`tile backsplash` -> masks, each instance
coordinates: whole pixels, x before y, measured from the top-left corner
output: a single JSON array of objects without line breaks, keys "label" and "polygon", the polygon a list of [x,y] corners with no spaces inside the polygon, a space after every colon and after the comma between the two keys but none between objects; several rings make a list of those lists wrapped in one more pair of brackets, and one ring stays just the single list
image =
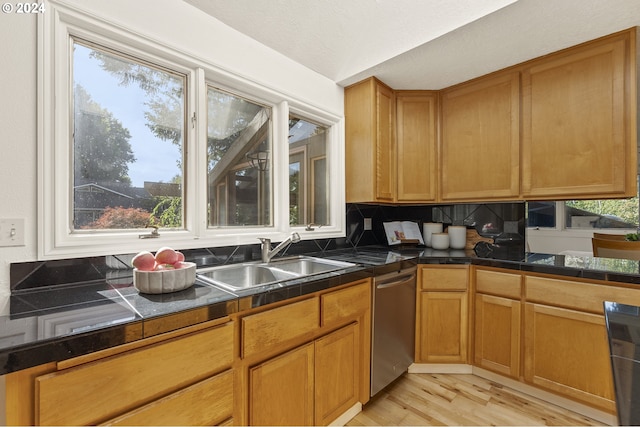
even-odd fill
[{"label": "tile backsplash", "polygon": [[[387,245],[383,225],[384,221],[409,220],[418,222],[421,229],[424,222],[441,222],[447,225],[462,225],[475,228],[482,236],[494,238],[498,243],[500,239],[519,242],[524,246],[525,228],[525,204],[521,203],[511,203],[405,206],[393,206],[362,204],[346,204],[346,236],[341,238],[308,240],[291,246],[282,252],[279,256],[321,252],[335,249],[354,248],[372,245]],[[113,256],[16,263],[10,265],[10,285],[12,293],[36,288],[106,280],[126,286],[131,284],[130,256],[120,255]],[[245,245],[184,250],[186,259],[201,266],[213,266],[260,259],[260,244]],[[371,218],[371,230],[364,230],[364,218]]]},{"label": "tile backsplash", "polygon": [[[409,220],[418,222],[421,229],[424,222],[440,222],[446,225],[463,225],[469,228],[475,228],[480,235],[495,238],[497,242],[501,239],[519,240],[524,243],[525,239],[525,202],[511,203],[463,204],[451,205],[395,206],[360,204],[346,204],[346,222],[347,226],[346,243],[352,247],[371,245],[387,245],[383,225],[385,221]],[[364,218],[372,218],[372,230],[364,230]]]}]

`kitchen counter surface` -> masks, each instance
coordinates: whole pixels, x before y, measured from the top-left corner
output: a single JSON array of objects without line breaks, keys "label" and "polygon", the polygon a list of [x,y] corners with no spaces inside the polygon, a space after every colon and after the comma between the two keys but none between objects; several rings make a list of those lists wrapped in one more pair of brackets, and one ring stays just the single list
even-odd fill
[{"label": "kitchen counter surface", "polygon": [[197,323],[222,317],[239,311],[241,307],[256,307],[326,289],[360,279],[386,273],[416,264],[473,264],[525,271],[640,285],[640,261],[536,253],[516,254],[495,254],[479,258],[474,251],[463,250],[437,251],[430,248],[399,249],[379,246],[372,246],[356,249],[334,250],[310,255],[351,262],[357,265],[337,271],[260,287],[235,293],[198,281],[191,287],[180,292],[156,295],[140,294],[133,286],[130,270],[104,279],[66,286],[52,286],[15,292],[10,298],[10,314],[0,317],[0,375],[45,363],[67,359],[133,341]]}]

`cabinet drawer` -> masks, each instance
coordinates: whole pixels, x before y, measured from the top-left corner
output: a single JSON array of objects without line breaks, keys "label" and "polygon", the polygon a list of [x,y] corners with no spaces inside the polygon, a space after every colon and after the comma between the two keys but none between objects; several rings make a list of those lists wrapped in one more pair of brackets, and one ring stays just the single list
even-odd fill
[{"label": "cabinet drawer", "polygon": [[104,422],[204,379],[231,366],[233,358],[233,322],[222,326],[201,331],[61,371],[36,378],[36,422],[40,425],[84,425]]},{"label": "cabinet drawer", "polygon": [[229,370],[223,373],[200,382],[126,414],[105,424],[112,425],[217,425],[231,418],[233,410],[233,372]]},{"label": "cabinet drawer", "polygon": [[350,320],[369,309],[371,305],[371,282],[368,280],[360,284],[352,286],[338,291],[328,293],[321,296],[322,326],[343,320]]},{"label": "cabinet drawer", "polygon": [[620,287],[541,277],[525,276],[525,294],[527,301],[537,302],[555,306],[570,308],[604,315],[603,301],[613,301],[633,305],[640,305],[640,290]]},{"label": "cabinet drawer", "polygon": [[242,356],[246,357],[252,354],[270,349],[286,341],[315,331],[319,326],[320,313],[319,306],[319,301],[317,297],[244,317],[242,321]]},{"label": "cabinet drawer", "polygon": [[464,266],[446,267],[440,266],[434,267],[424,266],[419,271],[419,283],[422,290],[467,290],[468,278],[468,267]]},{"label": "cabinet drawer", "polygon": [[518,274],[506,273],[486,270],[476,269],[476,292],[484,293],[516,299],[520,299],[521,295],[521,276]]}]

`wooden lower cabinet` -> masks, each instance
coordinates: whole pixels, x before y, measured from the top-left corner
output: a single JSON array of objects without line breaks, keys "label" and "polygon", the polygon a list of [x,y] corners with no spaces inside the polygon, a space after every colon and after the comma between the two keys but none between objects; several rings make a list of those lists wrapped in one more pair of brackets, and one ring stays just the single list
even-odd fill
[{"label": "wooden lower cabinet", "polygon": [[358,390],[359,382],[358,365],[358,331],[357,324],[352,324],[302,346],[260,364],[250,369],[249,378],[249,414],[250,425],[327,425],[355,404],[359,400]]},{"label": "wooden lower cabinet", "polygon": [[480,294],[476,294],[475,301],[475,333],[474,337],[475,345],[474,363],[478,366],[505,375],[516,378],[520,376],[521,316],[521,301],[502,297]]},{"label": "wooden lower cabinet", "polygon": [[615,411],[615,405],[613,384],[605,322],[602,315],[583,312],[528,302],[525,306],[524,378],[527,382],[564,395],[610,412]]},{"label": "wooden lower cabinet", "polygon": [[269,360],[249,370],[249,421],[250,425],[327,425],[358,402],[358,332],[356,323]]},{"label": "wooden lower cabinet", "polygon": [[467,363],[467,317],[467,292],[421,292],[420,299],[420,321],[419,352],[417,357],[420,362],[427,363]]},{"label": "wooden lower cabinet", "polygon": [[415,360],[419,363],[467,363],[468,355],[468,288],[469,267],[464,265],[426,265],[418,268],[418,276],[416,318],[416,341]]},{"label": "wooden lower cabinet", "polygon": [[[260,351],[246,351],[238,361],[239,379],[237,386],[242,390],[237,403],[237,417],[234,422],[244,425],[329,425],[359,402],[365,404],[369,399],[371,331],[371,279],[364,279],[334,290],[325,291],[299,301],[281,304],[272,308],[262,308],[253,313],[240,316],[240,324],[248,326],[240,335],[240,348],[256,348]],[[258,347],[249,344],[261,341],[267,344]],[[269,326],[270,330],[259,329],[259,325]],[[256,335],[271,337],[266,339]],[[286,339],[278,340],[283,335]]]},{"label": "wooden lower cabinet", "polygon": [[475,365],[514,378],[519,378],[521,374],[521,351],[522,343],[521,339],[522,319],[522,274],[483,267],[474,267],[473,272],[475,293],[474,306],[474,353],[473,360]]},{"label": "wooden lower cabinet", "polygon": [[315,341],[315,425],[327,425],[359,401],[359,355],[358,351],[359,345],[359,329],[357,324],[352,324]]},{"label": "wooden lower cabinet", "polygon": [[233,359],[234,331],[233,321],[204,329],[199,325],[186,330],[201,329],[184,335],[168,334],[166,339],[160,336],[118,347],[109,350],[109,355],[35,378],[35,424],[40,425],[90,425],[124,417],[124,424],[147,423],[144,416],[135,415],[138,410],[149,414],[150,419],[162,420],[165,409],[174,411],[165,417],[165,422],[174,425],[220,422],[231,417],[231,405],[207,409],[206,413],[177,412],[173,410],[178,407],[206,406],[206,402],[199,399],[212,398],[209,403],[215,407],[217,396],[233,394],[232,382],[229,377],[215,377],[220,373],[231,368]]},{"label": "wooden lower cabinet", "polygon": [[314,425],[314,343],[309,343],[263,363],[250,369],[249,380],[249,417],[250,425]]}]

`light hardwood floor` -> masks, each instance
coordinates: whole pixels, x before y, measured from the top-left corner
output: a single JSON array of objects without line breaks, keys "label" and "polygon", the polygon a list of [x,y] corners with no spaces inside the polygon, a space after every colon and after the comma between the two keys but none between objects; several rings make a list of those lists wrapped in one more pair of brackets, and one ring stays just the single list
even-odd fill
[{"label": "light hardwood floor", "polygon": [[353,426],[366,426],[370,425],[387,426],[411,425],[418,426],[472,426],[483,425],[512,426],[516,425],[537,426],[550,425],[554,426],[603,425],[599,422],[527,395],[474,375],[454,374],[405,374],[377,395],[364,407],[362,411],[346,425]]}]

